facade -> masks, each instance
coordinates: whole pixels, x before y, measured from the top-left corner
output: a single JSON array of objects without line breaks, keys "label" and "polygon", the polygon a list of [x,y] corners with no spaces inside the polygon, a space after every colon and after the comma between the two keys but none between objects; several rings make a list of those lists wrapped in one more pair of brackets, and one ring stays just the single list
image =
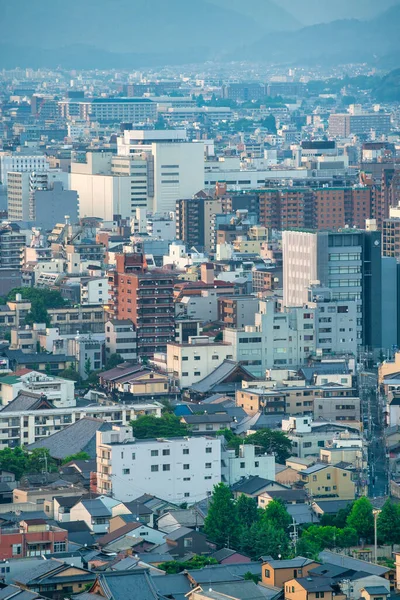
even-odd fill
[{"label": "facade", "polygon": [[[0,410],[0,448],[23,446],[39,441],[81,419],[85,416],[103,420],[116,425],[126,425],[138,415],[145,414],[153,414],[161,417],[161,407],[155,403],[129,405],[129,404],[109,406],[94,404],[85,407],[55,408],[21,409],[17,403],[18,397]],[[36,395],[36,400],[41,398]]]},{"label": "facade", "polygon": [[142,356],[151,356],[156,352],[165,352],[168,343],[174,339],[175,335],[173,293],[174,276],[167,271],[156,270],[146,271],[146,267],[143,257],[136,255],[125,254],[116,256],[116,269],[109,273],[110,307],[110,314],[113,318],[132,321],[136,330],[138,354]]},{"label": "facade", "polygon": [[37,172],[46,172],[50,167],[47,157],[43,155],[27,155],[20,153],[8,153],[4,152],[0,154],[0,181],[3,186],[7,187],[8,183],[8,172],[24,172],[28,173]]},{"label": "facade", "polygon": [[53,169],[40,172],[17,171],[8,173],[7,204],[9,218],[14,221],[38,221],[43,229],[51,229],[56,222],[63,221],[66,213],[76,222],[77,218],[77,192],[67,190],[69,179],[68,174],[59,169]]},{"label": "facade", "polygon": [[90,335],[86,337],[78,334],[75,338],[69,339],[67,341],[68,353],[76,358],[77,371],[83,379],[87,379],[91,371],[99,371],[103,367],[104,357],[103,349],[104,345],[102,341],[92,338]]},{"label": "facade", "polygon": [[196,338],[190,338],[188,343],[180,344],[172,342],[167,345],[167,370],[178,382],[179,387],[183,389],[187,388],[208,376],[227,359],[232,359],[232,347],[229,343],[219,342],[214,342],[208,337],[204,336],[200,336]]},{"label": "facade", "polygon": [[47,399],[51,401],[55,407],[60,408],[71,407],[76,405],[74,393],[75,382],[74,381],[52,376],[32,370],[27,373],[20,375],[9,375],[1,378],[0,387],[0,393],[1,403],[3,406],[8,404],[17,396],[20,391],[26,391],[45,395]]},{"label": "facade", "polygon": [[88,278],[82,278],[80,284],[80,295],[81,305],[92,305],[107,304],[108,300],[108,279],[105,277],[92,277]]},{"label": "facade", "polygon": [[355,484],[352,480],[352,472],[336,466],[318,463],[300,472],[300,479],[308,493],[314,498],[335,498],[343,500],[353,500],[355,497]]},{"label": "facade", "polygon": [[391,114],[381,113],[355,114],[346,113],[342,114],[331,114],[329,118],[329,135],[333,137],[346,138],[352,135],[369,134],[374,130],[377,135],[388,134],[391,129]]},{"label": "facade", "polygon": [[132,98],[134,97],[122,98],[114,98],[76,99],[67,99],[59,102],[60,112],[63,117],[69,119],[75,117],[85,120],[102,123],[131,123],[135,125],[143,125],[157,121],[157,104],[152,99],[146,98]]},{"label": "facade", "polygon": [[382,255],[386,257],[393,257],[397,258],[400,257],[400,218],[391,218],[383,220],[382,239]]},{"label": "facade", "polygon": [[244,444],[239,447],[238,457],[236,451],[222,448],[221,459],[221,480],[229,486],[235,484],[245,477],[250,477],[257,476],[266,480],[275,481],[275,455],[263,453],[252,444]]},{"label": "facade", "polygon": [[222,212],[222,201],[218,199],[204,198],[195,197],[190,199],[181,199],[176,202],[176,239],[183,241],[189,249],[193,247],[202,250],[211,251],[213,244],[212,216]]},{"label": "facade", "polygon": [[146,492],[177,504],[184,502],[192,503],[211,495],[213,486],[221,481],[221,443],[219,439],[202,437],[149,440],[134,440],[131,428],[121,427],[109,432],[98,433],[97,440],[97,483],[99,493],[115,496],[124,502],[133,500]]},{"label": "facade", "polygon": [[25,247],[27,240],[26,234],[16,223],[11,223],[0,226],[0,274],[4,269],[9,274],[11,269],[21,269],[21,250]]},{"label": "facade", "polygon": [[68,539],[67,531],[52,525],[48,525],[45,519],[32,519],[26,518],[18,523],[0,528],[1,541],[0,548],[0,560],[6,560],[17,558],[23,558],[40,556],[57,552],[63,552],[67,549]]},{"label": "facade", "polygon": [[43,230],[51,230],[55,223],[62,222],[67,214],[73,224],[78,221],[78,193],[74,190],[66,189],[64,184],[60,181],[48,182],[46,188],[36,189],[32,194],[30,200],[30,220],[34,221],[39,224]]},{"label": "facade", "polygon": [[135,328],[131,320],[125,319],[127,320],[110,320],[105,323],[106,339],[105,344],[106,358],[109,358],[113,354],[119,354],[124,360],[135,361],[137,360],[137,341]]},{"label": "facade", "polygon": [[[390,290],[385,311],[382,310],[383,289],[393,278],[384,270],[381,255],[381,232],[344,229],[338,232],[322,232],[312,233],[288,231],[283,232],[283,253],[284,259],[283,276],[284,306],[299,306],[308,301],[308,289],[312,283],[319,282],[322,286],[332,289],[332,300],[356,301],[357,306],[357,336],[358,344],[372,348],[389,347],[382,344],[386,321],[397,324],[397,290]],[[392,331],[393,343],[397,344],[397,326]],[[387,264],[388,269],[394,269],[396,265]]]}]

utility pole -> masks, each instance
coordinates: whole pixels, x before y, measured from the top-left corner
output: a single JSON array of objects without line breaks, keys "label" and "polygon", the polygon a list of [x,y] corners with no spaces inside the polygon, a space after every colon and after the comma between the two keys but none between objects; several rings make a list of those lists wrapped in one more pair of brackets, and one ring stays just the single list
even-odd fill
[{"label": "utility pole", "polygon": [[292,544],[294,548],[295,555],[297,555],[297,549],[298,535],[297,524],[293,516],[293,519],[292,524],[290,524],[288,528],[292,528],[293,526],[293,532],[290,533],[290,536]]}]

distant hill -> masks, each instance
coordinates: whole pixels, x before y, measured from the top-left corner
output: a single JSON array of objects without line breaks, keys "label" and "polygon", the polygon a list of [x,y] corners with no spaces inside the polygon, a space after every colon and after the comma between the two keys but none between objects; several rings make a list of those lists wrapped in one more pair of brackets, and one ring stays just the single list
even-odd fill
[{"label": "distant hill", "polygon": [[241,0],[208,0],[209,2],[223,8],[233,10],[252,19],[267,32],[276,31],[289,31],[299,29],[302,25],[301,21],[297,19],[288,11],[280,5],[280,0],[249,0],[245,1]]},{"label": "distant hill", "polygon": [[362,21],[355,19],[345,19],[306,27],[285,36],[274,33],[267,35],[241,51],[241,57],[247,59],[256,55],[262,60],[285,63],[324,63],[328,65],[333,64],[355,62],[374,62],[388,55],[392,55],[400,51],[400,38],[398,31],[400,20],[400,5],[396,5],[377,17],[368,21]]},{"label": "distant hill", "polygon": [[395,69],[382,78],[378,84],[373,90],[373,94],[375,98],[378,102],[400,102],[400,69]]},{"label": "distant hill", "polygon": [[301,0],[275,0],[280,6],[288,11],[305,25],[309,25],[343,19],[349,19],[356,18],[360,20],[367,20],[372,19],[382,12],[399,3],[399,0],[358,0]]}]

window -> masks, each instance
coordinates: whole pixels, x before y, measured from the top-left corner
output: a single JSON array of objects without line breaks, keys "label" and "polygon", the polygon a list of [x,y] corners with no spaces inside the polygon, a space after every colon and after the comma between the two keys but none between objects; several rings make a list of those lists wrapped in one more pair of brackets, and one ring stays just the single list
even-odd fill
[{"label": "window", "polygon": [[212,463],[205,463],[205,468],[207,469],[211,469],[212,465]]},{"label": "window", "polygon": [[191,548],[192,546],[192,542],[193,542],[192,538],[185,538],[184,541],[184,547],[187,548]]},{"label": "window", "polygon": [[157,465],[151,465],[151,472],[158,472],[159,468],[159,466]]},{"label": "window", "polygon": [[163,471],[170,471],[170,464],[163,464]]},{"label": "window", "polygon": [[185,477],[184,476],[183,481],[189,481],[192,479],[189,477]]},{"label": "window", "polygon": [[129,468],[125,468],[124,470],[123,468],[123,473],[124,475],[128,475],[130,474],[130,470]]},{"label": "window", "polygon": [[194,376],[200,376],[201,374],[201,372],[197,371],[195,371],[194,374]]},{"label": "window", "polygon": [[190,497],[190,493],[189,492],[185,492],[184,495],[184,497]]},{"label": "window", "polygon": [[12,547],[12,554],[15,555],[20,555],[21,553],[21,544],[13,544]]},{"label": "window", "polygon": [[258,468],[259,466],[259,461],[256,461],[255,464],[255,468]]},{"label": "window", "polygon": [[270,570],[266,568],[265,571],[265,577],[269,578],[270,576]]},{"label": "window", "polygon": [[206,480],[210,480],[213,478],[210,476],[205,476],[204,479]]},{"label": "window", "polygon": [[240,468],[245,468],[245,462],[240,462]]},{"label": "window", "polygon": [[327,480],[330,480],[331,478],[331,474],[328,473],[327,476]]},{"label": "window", "polygon": [[186,455],[190,454],[189,453],[189,449],[188,448],[184,448],[183,450],[183,454]]},{"label": "window", "polygon": [[196,361],[200,361],[201,357],[200,359],[200,356],[195,356],[194,359]]},{"label": "window", "polygon": [[135,460],[136,458],[136,454],[134,453],[132,453],[132,460]]},{"label": "window", "polygon": [[212,453],[212,447],[206,447],[205,452],[208,453]]},{"label": "window", "polygon": [[66,544],[63,540],[62,542],[54,542],[54,552],[65,552],[66,550]]},{"label": "window", "polygon": [[162,454],[164,455],[162,456],[166,456],[170,455],[170,449],[163,449]]},{"label": "window", "polygon": [[182,372],[182,377],[184,377],[188,376],[188,372]]},{"label": "window", "polygon": [[158,450],[151,450],[151,455],[152,457],[157,456],[158,456],[159,453]]},{"label": "window", "polygon": [[188,464],[183,464],[183,470],[188,470],[190,469],[190,465]]},{"label": "window", "polygon": [[312,481],[317,481],[317,476],[315,475],[313,475],[312,479],[314,480]]},{"label": "window", "polygon": [[182,357],[182,361],[188,361],[188,357],[187,356],[183,356],[185,357]]}]

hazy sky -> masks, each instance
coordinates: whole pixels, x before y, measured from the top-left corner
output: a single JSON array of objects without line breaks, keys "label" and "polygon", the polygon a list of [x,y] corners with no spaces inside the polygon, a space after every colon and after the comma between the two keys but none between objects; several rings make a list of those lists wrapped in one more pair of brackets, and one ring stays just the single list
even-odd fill
[{"label": "hazy sky", "polygon": [[306,25],[337,19],[348,18],[368,19],[387,9],[396,4],[399,4],[399,0],[275,0],[276,4],[281,6],[288,10],[300,21]]}]

